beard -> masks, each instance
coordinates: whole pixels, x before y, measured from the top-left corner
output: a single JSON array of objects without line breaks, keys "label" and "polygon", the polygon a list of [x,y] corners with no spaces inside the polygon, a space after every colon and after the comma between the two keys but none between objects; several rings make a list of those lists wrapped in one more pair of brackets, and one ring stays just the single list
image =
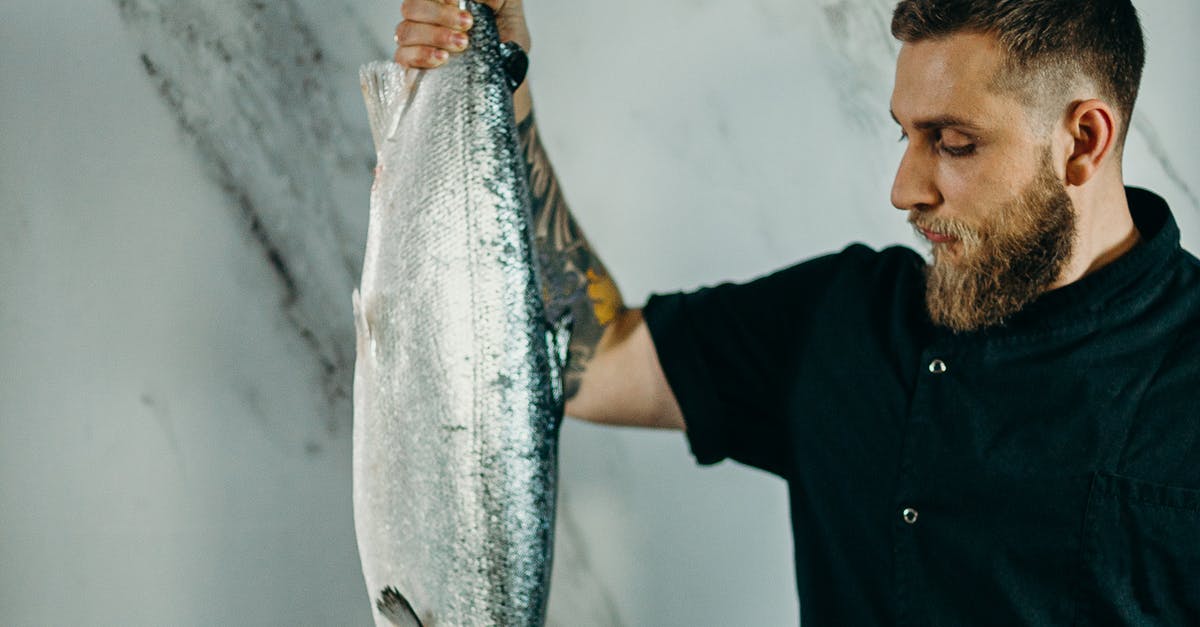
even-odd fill
[{"label": "beard", "polygon": [[[914,226],[957,237],[957,242],[933,244],[933,262],[926,266],[926,304],[932,321],[957,333],[1000,325],[1043,293],[1059,278],[1074,249],[1076,217],[1074,206],[1063,185],[1054,175],[1049,148],[1042,155],[1037,176],[1009,205],[990,210],[976,227],[962,220],[922,215],[919,210],[911,212],[909,220]],[[959,246],[958,256],[952,255],[947,246]]]}]

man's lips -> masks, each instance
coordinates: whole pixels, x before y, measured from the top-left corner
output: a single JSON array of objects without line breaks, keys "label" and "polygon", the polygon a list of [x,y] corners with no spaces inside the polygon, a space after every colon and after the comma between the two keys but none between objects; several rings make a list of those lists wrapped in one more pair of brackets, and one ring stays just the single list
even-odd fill
[{"label": "man's lips", "polygon": [[958,238],[954,236],[940,233],[923,228],[918,227],[922,234],[932,243],[950,243],[958,240]]}]

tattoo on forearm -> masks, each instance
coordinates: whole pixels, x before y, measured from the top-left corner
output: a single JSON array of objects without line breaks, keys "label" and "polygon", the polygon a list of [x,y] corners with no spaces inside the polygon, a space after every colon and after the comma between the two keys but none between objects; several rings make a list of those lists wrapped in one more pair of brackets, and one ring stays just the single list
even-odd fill
[{"label": "tattoo on forearm", "polygon": [[582,375],[603,334],[605,327],[613,321],[624,306],[615,283],[591,248],[569,210],[538,134],[537,127],[531,112],[519,126],[520,141],[529,175],[535,241],[542,278],[543,299],[550,319],[555,320],[569,311],[573,318],[572,333],[563,380],[565,394],[568,399],[577,394]]}]

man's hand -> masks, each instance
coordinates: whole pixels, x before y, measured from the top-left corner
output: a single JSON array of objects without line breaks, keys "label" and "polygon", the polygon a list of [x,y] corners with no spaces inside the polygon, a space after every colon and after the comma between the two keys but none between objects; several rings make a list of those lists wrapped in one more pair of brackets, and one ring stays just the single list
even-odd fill
[{"label": "man's hand", "polygon": [[[397,63],[409,68],[435,68],[445,63],[450,54],[465,50],[469,42],[466,34],[472,25],[470,12],[458,9],[458,0],[404,0],[401,9],[403,20],[397,26],[395,32],[396,50],[393,58]],[[531,49],[531,40],[523,12],[522,0],[479,0],[495,12],[501,42],[513,41],[518,44],[527,52]]]}]

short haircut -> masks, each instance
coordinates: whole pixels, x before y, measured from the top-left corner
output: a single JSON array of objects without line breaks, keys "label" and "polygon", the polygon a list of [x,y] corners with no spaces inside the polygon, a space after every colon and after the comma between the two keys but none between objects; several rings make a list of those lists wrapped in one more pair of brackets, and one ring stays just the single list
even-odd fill
[{"label": "short haircut", "polygon": [[1056,86],[1069,90],[1071,79],[1080,76],[1090,79],[1117,111],[1122,123],[1116,146],[1123,146],[1138,93],[1145,59],[1145,43],[1138,15],[1130,0],[900,0],[894,12],[891,33],[900,41],[910,43],[939,38],[962,32],[974,32],[994,35],[1009,57],[997,84],[1038,101],[1052,95]]}]

